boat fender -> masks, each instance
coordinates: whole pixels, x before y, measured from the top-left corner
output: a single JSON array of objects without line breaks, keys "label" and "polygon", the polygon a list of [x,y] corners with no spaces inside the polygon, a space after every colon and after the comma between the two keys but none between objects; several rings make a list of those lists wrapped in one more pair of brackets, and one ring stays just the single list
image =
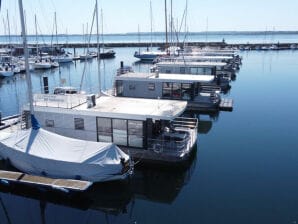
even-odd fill
[{"label": "boat fender", "polygon": [[56,190],[66,193],[69,193],[69,190],[65,188],[54,185],[52,185],[52,187],[55,191]]},{"label": "boat fender", "polygon": [[10,182],[8,180],[4,179],[0,179],[0,183],[6,186],[9,186],[10,184]]}]

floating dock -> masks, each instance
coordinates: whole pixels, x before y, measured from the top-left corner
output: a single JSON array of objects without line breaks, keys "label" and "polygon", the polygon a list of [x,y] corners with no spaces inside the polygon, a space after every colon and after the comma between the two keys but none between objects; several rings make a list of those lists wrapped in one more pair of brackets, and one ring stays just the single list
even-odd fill
[{"label": "floating dock", "polygon": [[219,109],[223,111],[232,111],[233,109],[233,101],[232,99],[222,98],[219,106]]},{"label": "floating dock", "polygon": [[87,190],[92,184],[92,182],[79,180],[67,179],[56,179],[45,177],[30,175],[24,173],[11,171],[1,170],[0,171],[0,183],[8,185],[11,183],[21,184],[25,184],[38,187],[44,187],[56,190],[64,191],[65,192],[74,191],[81,192]]}]

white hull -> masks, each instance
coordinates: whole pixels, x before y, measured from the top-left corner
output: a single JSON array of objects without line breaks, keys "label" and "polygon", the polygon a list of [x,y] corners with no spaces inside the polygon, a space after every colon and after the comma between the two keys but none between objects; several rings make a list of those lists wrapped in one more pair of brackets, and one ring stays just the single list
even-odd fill
[{"label": "white hull", "polygon": [[55,57],[57,58],[53,58],[53,60],[59,63],[69,63],[73,61],[74,60],[70,57]]},{"label": "white hull", "polygon": [[80,60],[88,60],[93,58],[93,56],[91,55],[80,55]]},{"label": "white hull", "polygon": [[[80,140],[66,138],[42,129],[36,130],[31,129],[11,134],[8,136],[1,132],[0,139],[0,156],[7,160],[15,167],[25,173],[33,175],[44,176],[52,178],[71,179],[78,179],[96,182],[102,182],[125,179],[129,174],[129,172],[121,173],[123,167],[119,159],[117,164],[117,157],[128,156],[121,151],[119,155],[118,148],[114,148],[112,144],[106,145],[102,145],[102,143],[97,143]],[[98,151],[89,150],[91,147],[96,148],[104,147]],[[105,158],[105,154],[112,154],[116,152],[115,156]],[[74,154],[74,158],[70,157]]]},{"label": "white hull", "polygon": [[9,77],[14,75],[14,72],[12,71],[0,71],[0,76]]},{"label": "white hull", "polygon": [[48,69],[52,67],[51,63],[33,63],[32,65],[33,69]]}]

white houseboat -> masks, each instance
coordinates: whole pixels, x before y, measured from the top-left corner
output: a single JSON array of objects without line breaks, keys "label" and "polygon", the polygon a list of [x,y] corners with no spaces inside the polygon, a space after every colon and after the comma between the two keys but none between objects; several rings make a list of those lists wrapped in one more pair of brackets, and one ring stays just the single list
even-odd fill
[{"label": "white houseboat", "polygon": [[[48,94],[36,94],[34,97],[34,105],[35,115],[42,127],[47,130],[69,137],[93,141],[108,142],[112,142],[119,146],[122,150],[128,153],[137,161],[165,164],[177,164],[187,162],[192,154],[193,148],[196,144],[197,136],[197,119],[179,117],[185,110],[187,105],[187,101],[181,101],[150,99],[124,98],[120,97],[102,96],[96,98],[95,95],[88,96],[79,94],[52,95]],[[28,124],[29,117],[24,121]]]},{"label": "white houseboat", "polygon": [[115,77],[115,85],[114,94],[119,97],[131,97],[157,99],[186,100],[188,103],[188,109],[197,110],[203,112],[218,111],[221,98],[219,93],[221,89],[210,88],[206,88],[206,86],[211,86],[214,81],[214,76],[212,75],[165,74],[159,73],[144,73],[130,72],[124,74],[118,73],[119,75]]},{"label": "white houseboat", "polygon": [[223,91],[230,89],[230,85],[229,84],[231,80],[231,77],[236,74],[235,73],[230,71],[225,70],[226,63],[218,62],[186,62],[188,63],[181,61],[177,62],[162,62],[156,63],[154,67],[150,70],[153,72],[156,72],[168,74],[180,74],[203,75],[211,75],[215,76],[215,82],[220,86]]}]

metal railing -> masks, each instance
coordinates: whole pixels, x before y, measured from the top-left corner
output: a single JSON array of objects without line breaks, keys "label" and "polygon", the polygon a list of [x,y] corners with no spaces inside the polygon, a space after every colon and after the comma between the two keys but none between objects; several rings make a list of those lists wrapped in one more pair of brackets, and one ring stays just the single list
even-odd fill
[{"label": "metal railing", "polygon": [[59,108],[71,109],[72,108],[80,105],[87,102],[87,95],[83,94],[72,94],[66,95],[46,94],[34,94],[34,97],[33,102],[34,106],[54,107]]},{"label": "metal railing", "polygon": [[189,118],[179,117],[172,121],[170,127],[162,133],[155,139],[148,139],[147,144],[147,148],[157,153],[161,153],[174,154],[178,156],[183,153],[189,151],[194,144],[196,140],[198,121],[196,118]]}]

